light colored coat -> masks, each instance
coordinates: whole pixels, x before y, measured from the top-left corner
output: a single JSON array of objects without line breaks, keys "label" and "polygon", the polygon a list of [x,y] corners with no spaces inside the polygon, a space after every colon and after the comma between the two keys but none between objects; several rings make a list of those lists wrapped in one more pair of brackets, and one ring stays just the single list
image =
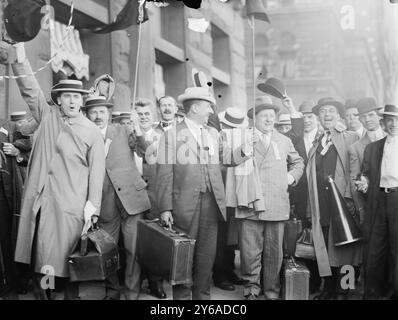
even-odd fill
[{"label": "light colored coat", "polygon": [[[329,243],[331,244],[327,249],[324,239],[320,222],[320,218],[316,172],[316,150],[320,142],[319,138],[310,151],[308,156],[307,173],[309,200],[309,209],[311,213],[313,238],[319,272],[322,277],[331,275],[331,266],[352,265],[358,265],[361,260],[361,255],[360,244],[348,245],[336,248],[333,244],[333,240],[331,228],[329,234]],[[348,198],[352,198],[350,185],[349,162],[348,147],[358,140],[358,136],[354,133],[343,131],[331,130],[331,138],[333,143],[337,150],[338,155],[334,177],[337,188],[343,197]]]},{"label": "light colored coat", "polygon": [[274,130],[271,137],[271,141],[267,150],[263,141],[258,142],[255,147],[254,153],[263,195],[265,207],[265,211],[258,215],[258,220],[269,221],[284,221],[289,219],[290,210],[290,206],[288,188],[288,173],[292,175],[295,180],[295,185],[300,179],[304,170],[304,164],[303,160],[298,154],[293,145],[292,140],[280,133]]},{"label": "light colored coat", "polygon": [[[42,267],[47,265],[54,268],[55,276],[64,277],[69,277],[67,258],[81,234],[84,222],[83,211],[86,201],[90,201],[97,209],[98,215],[101,202],[102,187],[105,171],[105,152],[102,136],[97,126],[82,115],[69,121],[63,115],[59,107],[49,107],[34,75],[16,80],[21,94],[31,111],[33,116],[39,125],[32,149],[32,153],[28,168],[28,179],[25,185],[15,257],[15,261],[29,264],[31,260],[31,254],[37,215],[40,209],[40,220],[37,232],[37,243],[35,271],[40,273]],[[27,74],[33,74],[29,64],[26,60],[23,64],[13,64],[14,75]]]}]

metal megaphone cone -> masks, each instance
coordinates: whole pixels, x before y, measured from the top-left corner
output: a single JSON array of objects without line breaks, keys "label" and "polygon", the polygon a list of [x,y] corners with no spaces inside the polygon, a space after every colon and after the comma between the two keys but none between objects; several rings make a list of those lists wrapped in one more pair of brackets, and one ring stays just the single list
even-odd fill
[{"label": "metal megaphone cone", "polygon": [[332,177],[330,175],[327,180],[328,182],[331,199],[332,212],[331,217],[332,221],[331,225],[333,234],[334,244],[336,246],[340,246],[351,243],[361,240],[361,233],[359,228],[356,222],[350,213],[344,198],[342,196],[338,190]]}]

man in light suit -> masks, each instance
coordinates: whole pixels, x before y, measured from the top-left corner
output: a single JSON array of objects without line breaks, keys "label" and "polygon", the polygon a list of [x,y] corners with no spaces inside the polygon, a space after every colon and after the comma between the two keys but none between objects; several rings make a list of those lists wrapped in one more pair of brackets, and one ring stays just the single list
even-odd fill
[{"label": "man in light suit", "polygon": [[[241,220],[240,229],[241,269],[243,279],[250,281],[244,287],[244,296],[251,300],[256,299],[260,291],[260,271],[263,267],[263,282],[265,299],[279,299],[280,281],[279,275],[283,257],[283,247],[284,221],[289,219],[290,208],[288,186],[297,184],[303,173],[304,167],[303,160],[296,151],[291,140],[274,129],[276,115],[279,109],[267,95],[257,98],[255,108],[255,122],[254,134],[257,142],[254,149],[254,155],[259,174],[264,199],[265,211],[253,215]],[[248,118],[254,119],[254,108],[248,110]]]},{"label": "man in light suit", "polygon": [[[136,166],[134,151],[140,154],[144,153],[147,146],[143,138],[142,132],[139,126],[137,117],[133,118],[131,126],[122,126],[118,124],[109,124],[111,113],[112,104],[106,101],[105,97],[100,96],[88,98],[85,103],[84,110],[88,118],[98,126],[101,131],[104,142],[106,162],[106,173],[103,186],[101,210],[99,221],[102,228],[106,231],[118,242],[120,231],[122,232],[124,245],[126,252],[125,286],[127,287],[126,296],[128,300],[138,299],[141,282],[141,271],[140,266],[136,260],[136,247],[137,223],[150,208],[150,203],[146,188],[146,184]],[[120,299],[120,294],[118,287],[118,282],[116,273],[109,278],[106,299]]]},{"label": "man in light suit", "polygon": [[363,161],[364,153],[366,146],[372,142],[379,140],[385,137],[386,133],[382,129],[380,125],[380,118],[379,111],[383,107],[378,106],[374,98],[368,98],[360,99],[357,104],[357,109],[359,113],[359,118],[366,131],[365,135],[358,141],[349,147],[350,163],[350,171],[352,194],[356,209],[359,211],[361,225],[362,225],[365,213],[365,200],[362,194],[356,191],[355,182],[360,174]]},{"label": "man in light suit", "polygon": [[[216,251],[218,219],[226,220],[225,191],[221,171],[219,150],[224,152],[219,143],[219,134],[215,129],[207,126],[208,118],[213,111],[212,106],[216,101],[207,88],[201,87],[186,88],[184,95],[179,95],[179,100],[183,105],[186,111],[186,119],[163,136],[159,145],[156,191],[158,206],[162,221],[167,226],[175,225],[178,229],[183,231],[196,240],[194,253],[192,299],[197,300],[210,300],[210,291],[212,272]],[[189,299],[191,295],[191,285],[175,285],[173,289],[173,299]],[[245,157],[239,160],[245,161]]]},{"label": "man in light suit", "polygon": [[[368,144],[365,150],[362,167],[363,176],[356,183],[358,190],[367,196],[366,212],[363,225],[364,251],[365,277],[364,299],[378,299],[383,295],[382,288],[388,284],[392,289],[392,299],[398,299],[398,186],[398,108],[394,105],[386,105],[382,113],[385,129],[388,134],[385,138]],[[392,262],[391,267],[393,277],[392,281],[386,282],[385,272],[390,258]]]},{"label": "man in light suit", "polygon": [[353,243],[335,247],[333,240],[333,233],[331,228],[332,204],[327,182],[328,176],[332,176],[339,191],[346,201],[351,213],[356,213],[351,193],[348,148],[358,140],[358,136],[352,132],[346,131],[338,125],[340,117],[344,115],[344,105],[332,98],[327,97],[319,100],[312,110],[314,114],[318,115],[320,123],[324,130],[324,134],[316,140],[313,148],[309,151],[306,171],[308,184],[309,206],[311,217],[313,237],[319,273],[321,277],[325,277],[325,284],[322,293],[315,299],[325,299],[346,298],[347,290],[341,295],[341,287],[338,280],[340,267],[344,265],[358,266],[361,259],[360,243]]}]

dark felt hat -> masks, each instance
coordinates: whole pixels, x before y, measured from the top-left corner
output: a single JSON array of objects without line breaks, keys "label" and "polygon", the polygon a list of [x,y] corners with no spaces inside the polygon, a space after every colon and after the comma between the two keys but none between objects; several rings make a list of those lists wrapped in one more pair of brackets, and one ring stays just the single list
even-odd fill
[{"label": "dark felt hat", "polygon": [[6,30],[9,37],[16,42],[26,42],[35,38],[41,29],[41,22],[43,15],[41,12],[41,8],[46,4],[45,0],[10,0],[4,11],[4,21]]},{"label": "dark felt hat", "polygon": [[[261,96],[257,98],[255,104],[255,114],[257,115],[260,111],[268,109],[272,109],[276,112],[275,113],[279,112],[280,108],[273,103],[272,99],[268,96]],[[250,108],[247,114],[247,116],[251,119],[253,119],[253,116],[254,108]]]},{"label": "dark felt hat", "polygon": [[358,101],[357,105],[356,103],[356,108],[358,109],[359,115],[367,113],[371,111],[379,110],[383,108],[382,107],[377,105],[377,103],[375,99],[371,97],[367,97]]},{"label": "dark felt hat", "polygon": [[269,78],[263,83],[258,84],[257,88],[261,91],[265,93],[275,97],[279,99],[284,99],[286,95],[286,90],[284,85],[279,79],[273,78]]},{"label": "dark felt hat", "polygon": [[385,105],[385,106],[384,110],[379,114],[386,115],[398,116],[398,107],[394,105]]},{"label": "dark felt hat", "polygon": [[326,98],[322,98],[318,101],[317,105],[314,106],[312,110],[314,114],[318,115],[319,113],[319,109],[323,106],[330,105],[335,107],[338,111],[341,116],[343,116],[345,111],[345,108],[343,104],[334,99],[330,97],[324,97]]},{"label": "dark felt hat", "polygon": [[313,107],[315,106],[315,102],[311,100],[305,100],[307,101],[303,101],[301,105],[299,107],[299,111],[304,114],[307,113],[313,113]]}]

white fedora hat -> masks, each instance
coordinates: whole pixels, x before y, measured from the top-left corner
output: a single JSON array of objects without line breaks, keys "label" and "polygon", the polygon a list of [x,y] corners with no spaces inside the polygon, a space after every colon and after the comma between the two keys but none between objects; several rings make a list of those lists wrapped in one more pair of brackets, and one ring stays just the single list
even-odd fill
[{"label": "white fedora hat", "polygon": [[200,100],[204,100],[209,102],[214,105],[216,105],[216,102],[214,97],[211,93],[209,89],[204,87],[188,87],[183,94],[182,94],[178,97],[178,101],[181,103],[188,100],[196,100],[196,99]]},{"label": "white fedora hat", "polygon": [[239,108],[233,107],[231,107],[218,114],[220,122],[234,128],[243,128],[248,126],[248,120],[246,116],[246,112],[243,111]]}]

